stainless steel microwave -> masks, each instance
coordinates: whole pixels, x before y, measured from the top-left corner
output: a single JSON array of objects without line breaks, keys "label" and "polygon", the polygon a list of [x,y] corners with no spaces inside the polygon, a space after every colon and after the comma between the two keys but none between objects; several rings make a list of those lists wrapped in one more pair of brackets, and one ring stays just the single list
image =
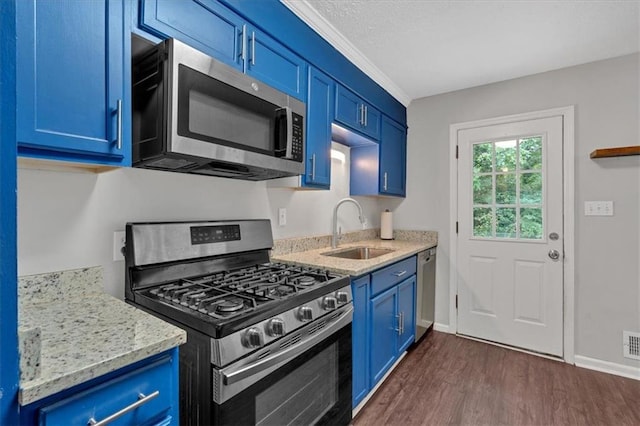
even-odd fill
[{"label": "stainless steel microwave", "polygon": [[167,39],[133,60],[132,76],[132,158],[134,167],[138,167],[251,180],[262,180],[304,174],[304,140],[305,106],[303,102],[262,83],[239,71],[222,63],[175,39]]}]

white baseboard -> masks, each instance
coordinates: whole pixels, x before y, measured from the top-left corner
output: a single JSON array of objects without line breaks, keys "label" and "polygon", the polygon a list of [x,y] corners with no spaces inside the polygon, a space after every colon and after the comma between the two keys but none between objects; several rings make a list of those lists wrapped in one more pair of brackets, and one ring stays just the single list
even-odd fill
[{"label": "white baseboard", "polygon": [[438,322],[434,323],[434,328],[432,328],[436,331],[447,333],[451,333],[449,329],[449,325],[448,324],[436,323]]},{"label": "white baseboard", "polygon": [[633,379],[640,380],[640,367],[634,367],[601,360],[578,355],[575,355],[575,365],[579,367],[593,370],[615,375]]}]

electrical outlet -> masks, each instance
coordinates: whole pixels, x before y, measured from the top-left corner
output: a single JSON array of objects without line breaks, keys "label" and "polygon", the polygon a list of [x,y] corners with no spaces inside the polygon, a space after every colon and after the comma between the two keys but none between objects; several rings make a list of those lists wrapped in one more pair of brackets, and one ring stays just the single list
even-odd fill
[{"label": "electrical outlet", "polygon": [[124,260],[124,247],[126,242],[125,231],[114,231],[113,238],[113,261],[120,261]]},{"label": "electrical outlet", "polygon": [[613,201],[585,201],[584,208],[585,206],[585,216],[614,216]]},{"label": "electrical outlet", "polygon": [[279,226],[285,226],[287,222],[286,208],[279,208],[278,211],[278,220]]}]

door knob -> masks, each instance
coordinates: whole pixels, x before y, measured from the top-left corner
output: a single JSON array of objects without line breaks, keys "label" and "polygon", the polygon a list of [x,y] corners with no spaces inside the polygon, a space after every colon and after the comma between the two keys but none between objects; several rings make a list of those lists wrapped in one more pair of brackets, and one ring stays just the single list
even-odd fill
[{"label": "door knob", "polygon": [[554,249],[549,251],[548,255],[552,260],[556,261],[559,259],[560,255],[559,251]]}]

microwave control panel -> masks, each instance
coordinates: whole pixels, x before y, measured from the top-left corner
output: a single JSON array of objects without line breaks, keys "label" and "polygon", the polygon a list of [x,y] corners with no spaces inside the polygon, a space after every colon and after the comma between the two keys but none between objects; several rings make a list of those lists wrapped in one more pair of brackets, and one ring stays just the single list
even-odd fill
[{"label": "microwave control panel", "polygon": [[303,117],[295,113],[292,113],[292,159],[299,162],[303,162]]}]

